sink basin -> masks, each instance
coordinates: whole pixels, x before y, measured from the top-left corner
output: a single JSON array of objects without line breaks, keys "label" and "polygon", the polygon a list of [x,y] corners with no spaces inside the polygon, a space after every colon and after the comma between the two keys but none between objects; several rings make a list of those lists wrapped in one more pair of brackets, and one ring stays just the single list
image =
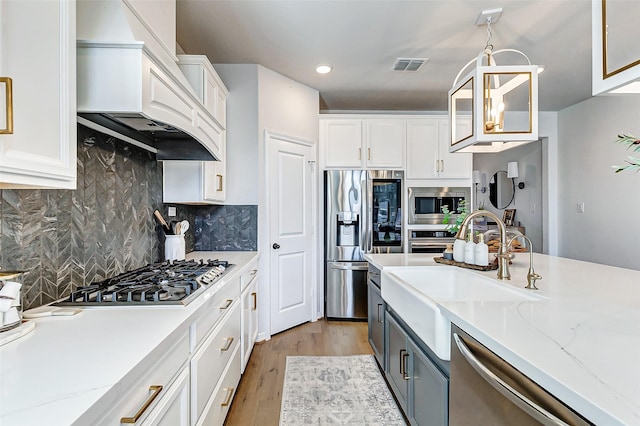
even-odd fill
[{"label": "sink basin", "polygon": [[455,267],[392,267],[383,269],[381,279],[382,296],[385,300],[440,359],[450,361],[450,322],[441,312],[439,304],[457,302],[533,302],[543,300],[544,298],[528,291],[514,288],[468,270]]}]

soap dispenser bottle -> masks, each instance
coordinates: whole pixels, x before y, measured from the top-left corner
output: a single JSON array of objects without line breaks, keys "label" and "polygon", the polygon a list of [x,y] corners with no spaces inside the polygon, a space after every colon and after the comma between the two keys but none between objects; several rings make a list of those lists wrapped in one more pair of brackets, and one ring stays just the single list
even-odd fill
[{"label": "soap dispenser bottle", "polygon": [[454,242],[453,251],[453,260],[457,262],[464,262],[465,256],[465,247],[466,243],[464,239],[462,238],[456,238]]},{"label": "soap dispenser bottle", "polygon": [[484,235],[479,233],[479,241],[475,247],[475,264],[479,266],[488,266],[489,253],[487,244],[484,241]]},{"label": "soap dispenser bottle", "polygon": [[467,241],[465,245],[464,258],[464,263],[471,264],[475,264],[475,251],[476,245],[473,240],[473,236],[471,231],[469,231]]}]

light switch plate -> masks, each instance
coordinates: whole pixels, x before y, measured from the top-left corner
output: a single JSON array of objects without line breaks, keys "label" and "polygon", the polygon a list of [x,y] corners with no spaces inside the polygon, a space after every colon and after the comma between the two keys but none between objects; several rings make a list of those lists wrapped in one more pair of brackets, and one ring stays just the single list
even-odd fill
[{"label": "light switch plate", "polygon": [[176,215],[176,207],[168,207],[168,216],[171,217],[175,217]]},{"label": "light switch plate", "polygon": [[579,213],[584,213],[585,211],[585,203],[583,202],[578,202],[576,206],[576,211]]}]

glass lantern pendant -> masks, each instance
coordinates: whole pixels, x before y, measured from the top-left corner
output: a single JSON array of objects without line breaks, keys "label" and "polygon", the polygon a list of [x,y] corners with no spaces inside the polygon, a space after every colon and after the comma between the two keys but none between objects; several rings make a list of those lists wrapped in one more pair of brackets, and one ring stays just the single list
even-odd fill
[{"label": "glass lantern pendant", "polygon": [[[538,65],[532,65],[528,57],[517,49],[503,49],[494,51],[491,42],[491,23],[489,19],[487,44],[477,58],[470,61],[460,70],[449,93],[448,106],[450,130],[450,152],[497,152],[523,144],[538,140]],[[493,56],[507,54],[516,54],[525,58],[526,65],[498,65]],[[462,74],[473,63],[476,68],[461,78]],[[463,125],[471,117],[471,126]]]}]

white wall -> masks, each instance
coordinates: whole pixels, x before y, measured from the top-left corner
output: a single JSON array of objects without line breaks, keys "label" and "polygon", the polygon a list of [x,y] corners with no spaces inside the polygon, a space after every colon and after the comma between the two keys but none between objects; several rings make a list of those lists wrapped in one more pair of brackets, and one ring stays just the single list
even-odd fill
[{"label": "white wall", "polygon": [[[628,155],[634,155],[622,146],[613,143],[618,133],[627,132],[640,137],[640,96],[603,96],[589,99],[559,112],[559,137],[558,152],[559,174],[559,227],[559,252],[560,256],[640,270],[640,229],[637,218],[640,207],[640,173],[615,173],[611,166],[622,164]],[[585,213],[576,212],[576,203],[585,203]]]},{"label": "white wall", "polygon": [[[214,67],[219,74],[229,91],[227,106],[227,204],[258,204],[258,249],[261,254],[259,266],[260,270],[259,293],[266,297],[259,297],[259,330],[258,341],[270,337],[270,263],[271,243],[269,235],[269,212],[267,208],[266,191],[269,179],[265,174],[265,131],[311,142],[317,146],[319,130],[318,128],[319,92],[259,65],[251,64],[215,64]],[[321,305],[324,300],[318,298],[322,293],[322,283],[316,283],[318,291],[314,293],[316,304]],[[312,271],[313,276],[317,277],[317,271]],[[318,262],[314,262],[315,268]]]},{"label": "white wall", "polygon": [[229,95],[227,99],[227,152],[226,156],[227,194],[226,204],[233,205],[257,205],[259,198],[259,183],[258,166],[259,162],[258,95],[258,65],[248,64],[218,64],[213,65],[229,91]]},{"label": "white wall", "polygon": [[[495,208],[489,201],[489,182],[493,174],[498,171],[507,169],[507,162],[517,161],[519,165],[519,173],[520,177],[516,179],[515,199],[507,208],[516,210],[515,221],[520,222],[522,226],[526,228],[525,233],[532,240],[534,252],[543,252],[542,205],[542,141],[537,141],[504,151],[499,153],[474,155],[474,170],[478,170],[486,175],[487,190],[484,194],[479,191],[475,199],[476,203],[483,202],[486,209],[502,217],[504,210]],[[525,188],[520,190],[517,186],[517,182],[525,182]]]}]

